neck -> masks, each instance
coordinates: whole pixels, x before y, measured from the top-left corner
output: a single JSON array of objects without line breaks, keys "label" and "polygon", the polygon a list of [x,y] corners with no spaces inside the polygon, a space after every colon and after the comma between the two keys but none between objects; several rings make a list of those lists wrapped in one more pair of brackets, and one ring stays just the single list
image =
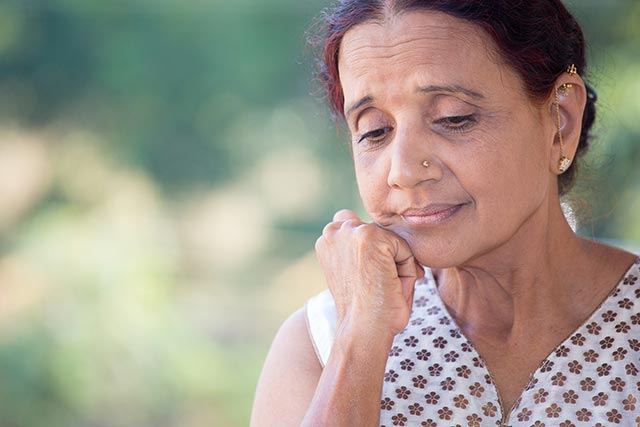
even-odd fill
[{"label": "neck", "polygon": [[566,324],[567,314],[579,325],[585,313],[567,310],[575,304],[575,287],[582,283],[576,276],[576,267],[588,274],[585,269],[593,271],[593,266],[589,265],[592,258],[590,243],[576,236],[569,226],[561,210],[560,205],[556,204],[544,213],[537,212],[519,229],[509,242],[458,267],[436,271],[441,296],[466,335],[471,337],[479,335],[492,340],[508,341],[525,339],[543,327],[552,327],[561,317]]}]

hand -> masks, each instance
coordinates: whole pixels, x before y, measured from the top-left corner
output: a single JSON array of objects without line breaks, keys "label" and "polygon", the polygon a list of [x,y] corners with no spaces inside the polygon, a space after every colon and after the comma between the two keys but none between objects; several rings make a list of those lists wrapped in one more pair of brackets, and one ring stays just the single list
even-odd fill
[{"label": "hand", "polygon": [[417,279],[424,276],[424,271],[413,255],[407,243],[397,235],[374,224],[365,223],[354,213],[348,210],[341,210],[334,215],[333,221],[324,228],[322,236],[316,241],[316,252],[335,302],[337,314],[337,331],[346,328],[355,331],[394,336],[407,325],[412,307],[414,284]]}]

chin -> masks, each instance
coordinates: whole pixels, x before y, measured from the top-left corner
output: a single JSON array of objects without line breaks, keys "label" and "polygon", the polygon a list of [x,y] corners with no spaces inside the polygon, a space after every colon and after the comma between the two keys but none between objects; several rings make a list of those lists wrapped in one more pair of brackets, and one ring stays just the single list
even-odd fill
[{"label": "chin", "polygon": [[422,265],[434,269],[450,268],[461,265],[470,257],[468,246],[462,243],[453,240],[439,241],[439,239],[427,238],[417,238],[411,235],[401,235],[407,242],[417,261]]}]

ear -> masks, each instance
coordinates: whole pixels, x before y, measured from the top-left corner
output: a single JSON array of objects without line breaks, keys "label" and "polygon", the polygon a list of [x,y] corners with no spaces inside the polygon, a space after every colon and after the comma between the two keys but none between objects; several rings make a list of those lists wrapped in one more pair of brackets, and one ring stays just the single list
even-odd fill
[{"label": "ear", "polygon": [[[563,156],[574,162],[582,128],[582,120],[587,97],[586,89],[583,81],[578,74],[572,75],[565,73],[556,80],[554,89],[548,101],[548,112],[553,120],[555,131],[550,157],[550,172],[557,174],[562,174],[558,163]],[[566,90],[562,90],[563,85],[571,85]]]}]

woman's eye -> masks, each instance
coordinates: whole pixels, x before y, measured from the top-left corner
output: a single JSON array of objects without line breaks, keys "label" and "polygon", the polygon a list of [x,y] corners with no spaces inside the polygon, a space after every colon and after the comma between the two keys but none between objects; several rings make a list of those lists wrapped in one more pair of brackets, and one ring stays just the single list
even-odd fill
[{"label": "woman's eye", "polygon": [[366,133],[361,136],[357,143],[360,143],[365,140],[369,142],[379,142],[384,139],[387,133],[391,131],[391,127],[386,127],[371,131]]},{"label": "woman's eye", "polygon": [[476,122],[475,115],[471,114],[470,115],[445,117],[437,120],[435,123],[442,126],[447,130],[458,132],[462,132],[466,130],[470,127]]}]

